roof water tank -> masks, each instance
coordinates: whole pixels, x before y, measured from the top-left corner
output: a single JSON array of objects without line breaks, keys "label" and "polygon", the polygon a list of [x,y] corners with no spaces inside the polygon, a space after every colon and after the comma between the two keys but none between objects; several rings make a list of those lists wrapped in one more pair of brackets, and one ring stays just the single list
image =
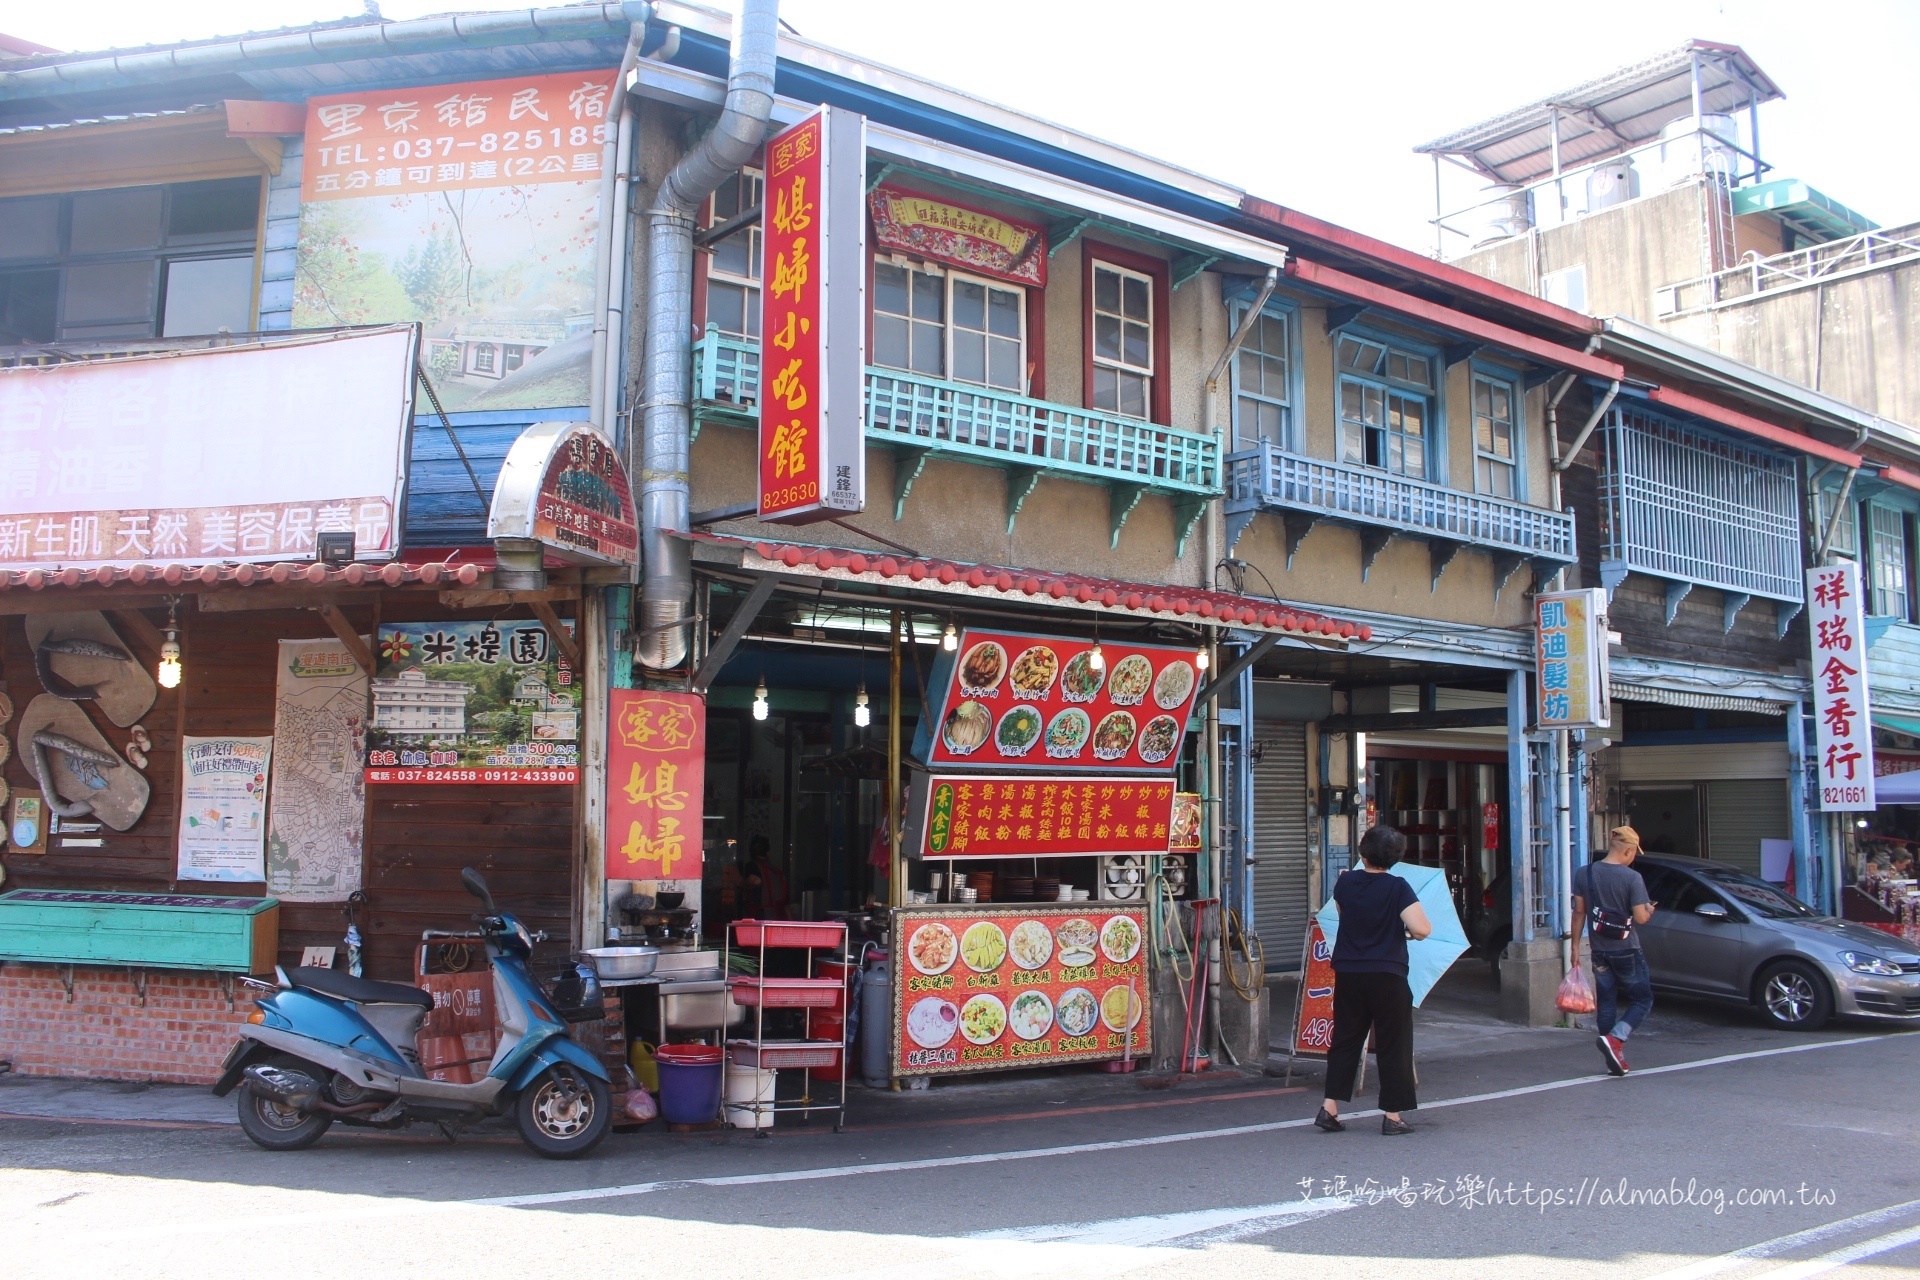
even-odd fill
[{"label": "roof water tank", "polygon": [[1591,212],[1621,204],[1639,195],[1639,179],[1637,171],[1629,158],[1623,157],[1602,163],[1589,171],[1586,180],[1586,209]]},{"label": "roof water tank", "polygon": [[1533,226],[1532,199],[1528,191],[1519,187],[1495,187],[1490,191],[1488,200],[1479,207],[1484,217],[1471,242],[1476,247],[1524,234]]},{"label": "roof water tank", "polygon": [[1699,117],[1686,117],[1672,121],[1662,129],[1659,151],[1661,170],[1667,185],[1676,185],[1707,174],[1730,182],[1736,170],[1738,155],[1734,148],[1737,131],[1733,117],[1723,114],[1707,114]]}]

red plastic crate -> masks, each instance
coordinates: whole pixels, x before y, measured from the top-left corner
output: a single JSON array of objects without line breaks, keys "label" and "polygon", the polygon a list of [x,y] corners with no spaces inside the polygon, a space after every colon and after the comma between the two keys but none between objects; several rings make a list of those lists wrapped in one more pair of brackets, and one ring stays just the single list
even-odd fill
[{"label": "red plastic crate", "polygon": [[735,941],[743,948],[771,947],[780,948],[836,948],[844,946],[847,927],[841,923],[740,920],[732,923]]},{"label": "red plastic crate", "polygon": [[729,1041],[729,1059],[735,1066],[765,1069],[810,1068],[839,1068],[843,1046],[833,1041],[803,1041],[758,1043],[750,1041]]},{"label": "red plastic crate", "polygon": [[737,977],[728,979],[732,998],[739,1005],[772,1008],[832,1008],[838,1006],[845,988],[841,982],[831,979]]}]

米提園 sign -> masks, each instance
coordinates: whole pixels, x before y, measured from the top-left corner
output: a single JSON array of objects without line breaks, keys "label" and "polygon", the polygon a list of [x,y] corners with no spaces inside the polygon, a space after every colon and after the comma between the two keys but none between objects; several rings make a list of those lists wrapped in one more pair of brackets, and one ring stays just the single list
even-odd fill
[{"label": "\u7c73\u63d0\u5712 sign", "polygon": [[378,671],[371,684],[373,711],[367,734],[366,779],[369,783],[575,783],[578,779],[581,684],[545,627],[538,621],[385,623],[378,628]]}]

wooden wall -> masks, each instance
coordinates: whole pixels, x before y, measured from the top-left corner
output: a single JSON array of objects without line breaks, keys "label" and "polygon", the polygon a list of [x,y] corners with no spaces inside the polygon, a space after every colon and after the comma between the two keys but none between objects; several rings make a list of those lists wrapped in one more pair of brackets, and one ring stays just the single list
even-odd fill
[{"label": "wooden wall", "polygon": [[[467,929],[478,906],[459,884],[459,869],[470,864],[486,875],[498,903],[556,939],[536,949],[536,968],[550,970],[567,956],[574,788],[563,786],[422,785],[368,787],[364,886],[369,901],[361,919],[367,977],[406,981],[422,928]],[[163,690],[143,721],[154,741],[147,773],[153,796],[142,819],[125,834],[103,829],[101,849],[60,849],[56,836],[43,857],[5,851],[6,889],[35,886],[146,891],[187,890],[257,897],[263,885],[175,881],[180,737],[184,735],[272,734],[278,640],[331,636],[320,616],[307,610],[211,612],[184,609],[185,678],[178,690]],[[371,633],[379,609],[388,620],[528,617],[524,607],[485,612],[442,608],[431,594],[412,602],[402,593],[367,593],[342,600],[342,609],[363,634]],[[344,966],[345,904],[288,904],[281,910],[280,963],[296,964],[305,945],[334,945]],[[41,692],[20,616],[0,616],[0,682],[20,712]],[[37,786],[16,750],[3,766],[6,782],[15,789]],[[88,708],[114,749],[125,749],[128,734]],[[76,593],[76,608],[111,606],[112,592]],[[158,658],[121,625],[122,638],[149,669]],[[146,610],[149,621],[162,626],[165,611]],[[14,722],[4,734],[14,745]]]}]

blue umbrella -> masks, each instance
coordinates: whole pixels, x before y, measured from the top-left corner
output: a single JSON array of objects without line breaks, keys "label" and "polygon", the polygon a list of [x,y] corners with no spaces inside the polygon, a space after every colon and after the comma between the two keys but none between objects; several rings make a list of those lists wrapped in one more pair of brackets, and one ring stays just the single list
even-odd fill
[{"label": "blue umbrella", "polygon": [[[1413,888],[1432,926],[1429,938],[1408,942],[1409,966],[1408,978],[1414,1006],[1419,1006],[1434,985],[1455,960],[1470,948],[1454,905],[1443,869],[1400,862],[1388,872],[1407,881]],[[1333,944],[1337,935],[1339,916],[1337,904],[1331,898],[1316,915],[1329,945]]]}]

